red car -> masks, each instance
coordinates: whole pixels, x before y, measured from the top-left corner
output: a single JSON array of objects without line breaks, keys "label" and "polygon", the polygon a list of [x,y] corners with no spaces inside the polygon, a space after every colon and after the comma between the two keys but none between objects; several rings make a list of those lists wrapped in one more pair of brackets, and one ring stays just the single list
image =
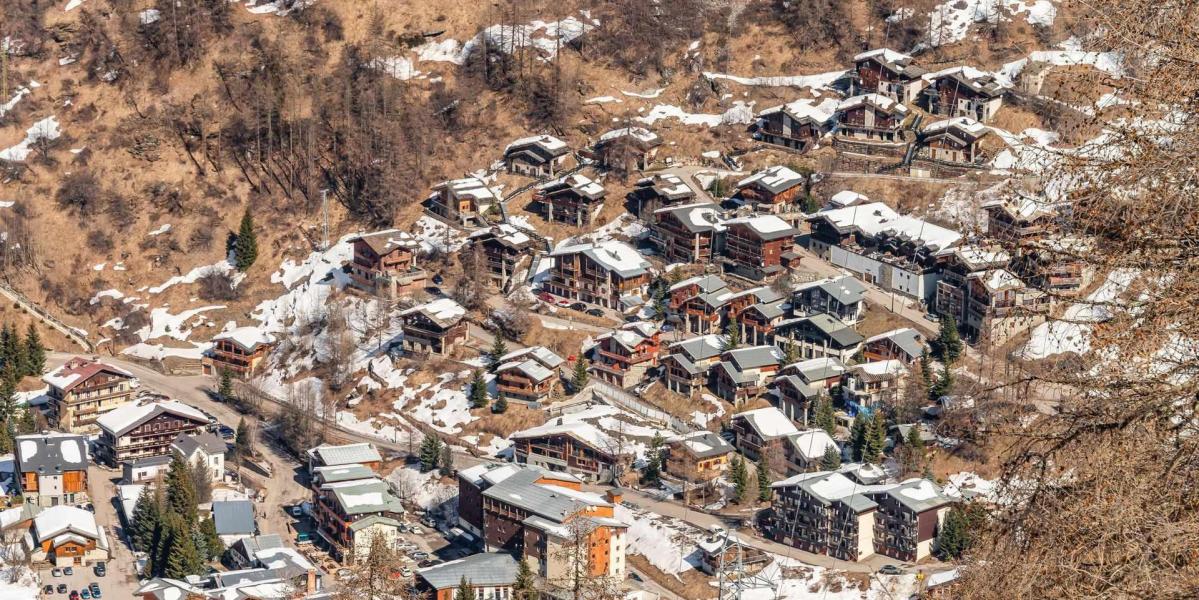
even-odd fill
[{"label": "red car", "polygon": [[551,303],[555,302],[554,296],[546,292],[540,292],[537,297],[544,302]]},{"label": "red car", "polygon": [[72,590],[69,596],[69,600],[80,600],[80,595],[78,591],[76,590]]}]

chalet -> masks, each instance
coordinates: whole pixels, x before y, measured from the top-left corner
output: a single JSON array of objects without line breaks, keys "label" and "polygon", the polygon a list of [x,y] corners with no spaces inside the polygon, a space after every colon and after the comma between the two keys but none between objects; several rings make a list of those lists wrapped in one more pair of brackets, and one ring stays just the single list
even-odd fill
[{"label": "chalet", "polygon": [[79,505],[89,502],[87,478],[88,461],[87,442],[83,436],[53,432],[44,432],[39,434],[21,435],[14,438],[16,495],[23,497],[24,502],[42,507],[65,505]]},{"label": "chalet", "polygon": [[786,438],[799,432],[792,421],[776,408],[770,407],[733,414],[730,425],[735,437],[735,446],[751,460],[758,460],[763,451],[770,452],[775,446],[781,448]]},{"label": "chalet", "polygon": [[42,510],[33,518],[30,530],[24,538],[25,548],[31,561],[36,564],[48,564],[57,567],[79,566],[90,565],[99,561],[106,561],[111,557],[108,537],[104,528],[99,526],[93,513],[73,506],[54,506]]},{"label": "chalet", "polygon": [[314,492],[313,513],[317,528],[317,534],[329,544],[331,556],[344,563],[354,563],[367,555],[373,538],[380,537],[394,546],[399,537],[399,526],[404,510],[401,500],[395,496],[389,484],[377,478],[323,484]]},{"label": "chalet", "polygon": [[565,472],[585,480],[603,483],[615,478],[618,462],[623,458],[617,455],[619,444],[605,433],[589,423],[578,421],[569,421],[561,416],[542,425],[514,433],[508,437],[514,442],[514,454],[516,462],[539,467],[546,470]]},{"label": "chalet", "polygon": [[964,245],[947,249],[939,253],[942,265],[932,308],[936,314],[952,316],[959,324],[965,321],[968,307],[968,281],[971,275],[993,269],[1003,269],[1008,267],[1012,259],[1010,254],[998,248]]},{"label": "chalet", "polygon": [[500,195],[479,177],[472,176],[464,178],[444,181],[434,186],[425,204],[431,212],[449,221],[463,225],[468,225],[472,223],[487,224],[484,215],[500,202]]},{"label": "chalet", "polygon": [[725,236],[724,251],[721,259],[727,271],[739,276],[755,281],[773,279],[788,269],[798,265],[799,256],[794,250],[794,237],[800,233],[785,221],[773,215],[734,218],[725,222],[727,229]]},{"label": "chalet", "polygon": [[849,367],[849,373],[842,388],[844,397],[862,407],[873,407],[881,403],[893,403],[901,397],[908,370],[902,361],[892,359],[855,364]]},{"label": "chalet", "polygon": [[467,325],[465,319],[466,309],[450,298],[440,298],[431,302],[404,310],[399,313],[402,322],[403,333],[402,346],[405,352],[446,356],[450,355],[458,344],[465,342],[468,336]]},{"label": "chalet", "polygon": [[922,335],[913,328],[898,328],[864,339],[862,353],[866,361],[898,360],[905,365],[911,365],[921,358],[925,350],[924,340]]},{"label": "chalet", "polygon": [[820,470],[825,453],[831,448],[839,457],[842,450],[825,430],[816,428],[801,431],[784,437],[783,454],[789,474],[809,472]]},{"label": "chalet", "polygon": [[812,231],[809,240],[809,250],[837,266],[846,268],[868,283],[876,284],[886,291],[893,291],[915,299],[931,302],[940,276],[938,254],[958,245],[963,238],[959,233],[908,215],[900,215],[882,202],[873,203],[820,212],[808,218]]},{"label": "chalet", "polygon": [[169,453],[124,462],[121,466],[122,472],[122,481],[127,485],[138,484],[158,479],[165,476],[169,469],[172,462],[172,457]]},{"label": "chalet", "polygon": [[724,346],[723,336],[710,334],[696,337],[672,344],[668,348],[669,352],[662,360],[667,388],[674,392],[689,396],[710,383],[709,373],[711,368],[719,362]]},{"label": "chalet", "polygon": [[652,214],[659,209],[668,207],[694,203],[696,199],[696,191],[680,177],[672,173],[662,173],[638,180],[631,191],[626,196],[632,213],[646,221],[653,221]]},{"label": "chalet", "polygon": [[985,123],[991,121],[1002,107],[1003,97],[1010,87],[1000,81],[992,74],[966,66],[960,66],[922,75],[929,85],[924,89],[919,102],[924,109],[933,114],[951,117],[965,117]]},{"label": "chalet", "polygon": [[382,457],[373,444],[367,443],[356,443],[340,445],[335,445],[326,443],[306,451],[309,473],[315,473],[317,468],[326,467],[361,466],[372,470],[379,469],[382,464]]},{"label": "chalet", "polygon": [[854,94],[876,94],[884,96],[902,104],[914,103],[928,83],[922,77],[927,74],[926,70],[912,63],[912,56],[884,48],[880,48],[861,53],[854,57]]},{"label": "chalet", "polygon": [[805,360],[785,366],[780,371],[780,375],[792,375],[798,377],[800,381],[817,389],[826,391],[841,383],[843,377],[848,369],[840,359],[829,357],[820,357]]},{"label": "chalet", "polygon": [[1092,240],[1070,237],[1052,236],[1030,241],[1022,246],[1020,255],[1013,262],[1012,268],[1026,281],[1033,286],[1055,296],[1075,296],[1089,285],[1094,275],[1093,266],[1085,259],[1090,254],[1093,244]]},{"label": "chalet", "polygon": [[169,454],[171,445],[181,434],[194,435],[205,429],[209,424],[209,418],[199,410],[180,402],[167,400],[135,405],[127,405],[101,416],[97,421],[101,433],[96,443],[97,459],[115,467],[125,462],[149,457]]},{"label": "chalet", "polygon": [[661,349],[660,332],[657,326],[645,321],[627,323],[616,330],[601,335],[596,338],[597,343],[590,369],[594,376],[622,388],[633,387],[643,381],[649,369],[658,366],[658,355]]},{"label": "chalet", "polygon": [[67,432],[74,433],[93,433],[97,431],[96,420],[102,415],[131,402],[138,389],[138,380],[129,372],[107,364],[78,357],[73,357],[61,366],[44,376],[43,380],[48,386],[48,416],[50,423]]},{"label": "chalet", "polygon": [[225,545],[227,547],[242,539],[257,535],[258,529],[255,519],[255,510],[251,501],[243,499],[234,500],[212,501],[212,516],[217,534]]},{"label": "chalet", "polygon": [[863,337],[855,330],[827,314],[816,314],[808,316],[784,320],[774,327],[774,342],[781,347],[794,346],[799,357],[806,358],[834,358],[847,363],[860,350]]},{"label": "chalet", "polygon": [[727,470],[734,448],[718,434],[714,432],[701,430],[672,438],[666,441],[666,452],[665,469],[668,474],[690,483],[701,483],[715,479],[723,475]]},{"label": "chalet", "polygon": [[510,283],[519,280],[521,273],[527,270],[527,261],[536,251],[537,243],[525,232],[509,224],[504,223],[473,232],[468,239],[471,247],[481,247],[491,282],[505,290]]},{"label": "chalet", "polygon": [[766,386],[777,372],[782,360],[782,353],[777,347],[769,344],[728,350],[722,353],[720,362],[714,367],[715,394],[726,400],[737,405],[757,397],[766,392]]},{"label": "chalet", "polygon": [[620,241],[582,242],[567,240],[559,245],[551,254],[554,261],[550,279],[542,285],[546,291],[568,299],[586,302],[617,310],[621,305],[620,298],[627,295],[643,293],[650,280],[650,264],[635,249]]},{"label": "chalet", "polygon": [[914,162],[911,168],[914,172],[923,168],[920,161],[926,161],[950,167],[965,168],[983,168],[988,166],[998,153],[1006,147],[1006,142],[990,128],[967,117],[957,117],[928,124],[920,133]]},{"label": "chalet", "polygon": [[658,135],[646,129],[638,127],[627,127],[606,132],[600,136],[594,147],[594,153],[601,166],[619,171],[628,172],[645,170],[654,162],[659,148],[663,142]]},{"label": "chalet", "polygon": [[958,323],[959,329],[967,339],[974,340],[985,339],[994,344],[1002,344],[1013,336],[1044,321],[1051,306],[1053,297],[1040,290],[1030,288],[1016,275],[1005,269],[994,269],[986,271],[971,273],[966,280],[966,304],[965,318]]},{"label": "chalet", "polygon": [[573,174],[557,180],[539,185],[535,190],[533,196],[533,204],[546,220],[560,222],[579,227],[590,225],[594,215],[604,202],[606,191],[602,185],[581,174]]},{"label": "chalet", "polygon": [[554,178],[565,165],[566,158],[571,152],[566,143],[557,137],[546,135],[539,135],[519,139],[506,146],[503,159],[507,170],[511,173],[524,175],[536,178]]},{"label": "chalet", "polygon": [[345,267],[351,285],[370,293],[384,295],[391,298],[417,290],[425,285],[427,274],[418,264],[420,242],[410,234],[394,229],[390,229],[356,237],[349,240],[353,250],[352,260]]},{"label": "chalet", "polygon": [[460,585],[464,582],[472,589],[475,598],[482,600],[504,600],[515,597],[513,590],[519,569],[519,562],[510,553],[502,552],[472,554],[463,558],[417,570],[415,574],[414,587],[414,599],[425,600],[455,600]]},{"label": "chalet", "polygon": [[803,200],[806,178],[802,175],[785,166],[777,165],[759,171],[739,181],[734,199],[738,200],[744,205],[752,207],[756,211],[775,213],[788,211]]},{"label": "chalet", "polygon": [[815,358],[784,366],[773,382],[778,408],[790,419],[805,426],[809,425],[812,415],[813,403],[820,397],[828,397],[832,387],[841,383],[846,367],[836,358]]},{"label": "chalet", "polygon": [[692,264],[706,264],[712,262],[720,252],[719,244],[724,227],[718,206],[710,203],[695,203],[658,209],[653,213],[650,229],[650,240],[665,259],[671,262],[680,262]]},{"label": "chalet", "polygon": [[545,401],[560,390],[560,368],[565,363],[564,359],[543,346],[534,346],[509,353],[499,358],[499,365],[496,370],[497,384],[497,394],[509,401],[534,405]]},{"label": "chalet", "polygon": [[844,100],[838,105],[835,115],[834,144],[849,150],[868,154],[883,153],[901,154],[907,143],[903,134],[908,123],[911,112],[907,107],[888,97],[875,93],[850,97]]},{"label": "chalet", "polygon": [[[773,563],[774,559],[770,554],[745,542],[734,533],[719,532],[710,535],[698,543],[700,568],[706,573],[712,576],[719,576],[723,568],[726,577],[748,577],[754,575]],[[730,565],[735,565],[740,574],[731,572]]]},{"label": "chalet", "polygon": [[224,476],[224,457],[228,448],[225,440],[210,432],[205,431],[192,435],[181,434],[171,443],[171,450],[180,456],[195,468],[200,469],[209,474],[210,480],[214,482],[222,481]]},{"label": "chalet", "polygon": [[769,286],[759,286],[736,293],[725,300],[726,308],[726,316],[730,319],[740,319],[743,312],[752,306],[759,304],[776,302],[782,300],[785,296]]},{"label": "chalet", "polygon": [[334,466],[322,466],[313,468],[311,472],[310,485],[314,492],[329,484],[349,485],[349,482],[360,482],[364,483],[377,478],[375,471],[371,468],[359,463],[353,463]]},{"label": "chalet", "polygon": [[264,535],[245,538],[229,549],[232,562],[242,568],[231,571],[215,571],[205,576],[190,576],[186,579],[153,578],[145,581],[135,591],[133,597],[139,600],[258,600],[307,599],[314,600],[328,598],[329,594],[323,591],[320,571],[307,558],[294,548],[285,547],[277,536]]},{"label": "chalet", "polygon": [[870,199],[866,195],[856,192],[848,190],[842,190],[829,197],[824,210],[831,210],[844,207],[861,205],[870,203]]},{"label": "chalet", "polygon": [[625,558],[627,525],[614,518],[615,505],[620,502],[619,491],[611,491],[602,496],[580,490],[584,481],[567,474],[533,467],[483,464],[459,471],[459,520],[467,528],[481,535],[486,552],[507,551],[528,562],[538,576],[549,581],[563,580],[570,562],[563,548],[573,538],[584,536],[589,540],[590,558],[586,563],[589,577],[623,580],[626,572]]},{"label": "chalet", "polygon": [[212,338],[213,346],[202,358],[202,370],[204,374],[218,376],[226,372],[239,379],[247,379],[258,373],[269,353],[277,345],[273,335],[264,331],[258,327],[248,326],[229,329],[218,334]]},{"label": "chalet", "polygon": [[857,324],[864,316],[866,287],[856,278],[849,276],[840,276],[811,282],[798,286],[792,294],[791,303],[793,308],[797,313],[810,314],[824,313],[834,317],[847,325]]},{"label": "chalet", "polygon": [[829,130],[833,112],[827,109],[824,103],[817,105],[808,99],[801,99],[790,103],[768,108],[759,113],[756,127],[758,136],[763,142],[803,153],[813,148]]},{"label": "chalet", "polygon": [[735,294],[727,288],[724,281],[714,275],[701,275],[680,281],[672,285],[668,290],[669,300],[668,308],[674,313],[668,318],[677,322],[682,330],[692,333],[703,334],[720,332],[722,311],[726,301]]},{"label": "chalet", "polygon": [[763,345],[773,343],[775,327],[783,321],[787,312],[787,302],[784,298],[772,301],[754,304],[741,311],[736,321],[741,333],[741,339],[744,343],[754,345]]}]

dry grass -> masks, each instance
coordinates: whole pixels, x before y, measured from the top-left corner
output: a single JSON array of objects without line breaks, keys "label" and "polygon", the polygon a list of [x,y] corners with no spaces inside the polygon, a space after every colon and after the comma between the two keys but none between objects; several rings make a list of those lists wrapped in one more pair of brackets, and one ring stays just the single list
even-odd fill
[{"label": "dry grass", "polygon": [[[481,418],[464,426],[461,434],[487,434],[505,438],[512,433],[533,427],[544,423],[546,418],[544,411],[529,408],[523,405],[510,402],[507,411],[501,414],[492,413],[489,409],[483,409],[471,412]],[[481,439],[480,444],[485,446],[486,440]]]},{"label": "dry grass", "polygon": [[657,584],[669,590],[680,597],[692,600],[706,600],[718,597],[717,590],[710,585],[712,579],[697,571],[691,570],[686,571],[676,576],[668,575],[651,564],[642,555],[630,553],[627,557],[627,561],[632,568],[647,576]]},{"label": "dry grass", "polygon": [[911,327],[911,322],[897,314],[890,312],[889,307],[879,306],[868,302],[863,320],[855,328],[860,334],[867,338],[885,332],[900,328]]}]

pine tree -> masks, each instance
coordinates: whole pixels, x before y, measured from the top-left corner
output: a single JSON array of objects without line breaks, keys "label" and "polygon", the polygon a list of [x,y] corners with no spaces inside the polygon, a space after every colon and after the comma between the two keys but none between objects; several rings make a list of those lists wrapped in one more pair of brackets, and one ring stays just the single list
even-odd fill
[{"label": "pine tree", "polygon": [[427,472],[437,468],[440,462],[441,456],[441,439],[434,435],[426,435],[421,445],[419,456],[421,464],[421,472]]},{"label": "pine tree", "polygon": [[7,366],[13,362],[16,354],[15,349],[15,341],[13,335],[13,329],[11,324],[4,324],[0,329],[0,365]]},{"label": "pine tree", "polygon": [[876,412],[867,422],[865,444],[862,454],[862,460],[867,463],[877,463],[881,462],[886,439],[886,421],[884,416],[880,413]]},{"label": "pine tree", "polygon": [[500,359],[509,352],[501,334],[496,333],[494,337],[493,344],[488,354],[490,360],[489,369],[490,373],[495,373],[500,365]]},{"label": "pine tree", "polygon": [[17,331],[15,324],[10,323],[7,327],[7,337],[11,346],[9,350],[10,355],[16,375],[17,381],[25,375],[24,371],[27,361],[25,351],[25,346],[22,339]]},{"label": "pine tree", "polygon": [[662,448],[664,441],[659,433],[655,432],[648,453],[646,466],[643,472],[643,478],[646,482],[655,483],[660,480],[662,465]]},{"label": "pine tree", "polygon": [[440,473],[444,476],[449,476],[453,474],[454,470],[453,457],[452,450],[449,444],[442,444],[441,449],[439,463]]},{"label": "pine tree", "polygon": [[201,521],[200,527],[200,531],[203,537],[206,554],[205,558],[210,561],[218,558],[225,552],[225,546],[216,529],[214,518],[208,518]]},{"label": "pine tree", "polygon": [[134,509],[130,526],[130,537],[135,548],[144,551],[151,551],[155,533],[161,525],[162,517],[160,510],[161,504],[161,496],[153,490],[151,486],[145,486],[141,492]]},{"label": "pine tree", "polygon": [[851,440],[853,460],[859,462],[863,460],[867,439],[867,418],[864,413],[860,412],[855,416],[851,431]]},{"label": "pine tree", "polygon": [[968,550],[970,543],[967,529],[968,519],[962,508],[956,507],[951,508],[944,521],[936,538],[938,555],[942,558],[948,560],[959,558]]},{"label": "pine tree", "polygon": [[576,360],[571,384],[572,390],[577,393],[585,387],[589,379],[589,362],[581,356]]},{"label": "pine tree", "polygon": [[244,417],[240,419],[235,432],[234,445],[232,452],[234,456],[243,459],[253,456],[252,444],[253,445],[252,435]]},{"label": "pine tree", "polygon": [[508,402],[506,398],[501,394],[492,405],[492,412],[497,414],[501,414],[505,413],[508,408]]},{"label": "pine tree", "polygon": [[738,348],[741,344],[741,334],[739,322],[735,317],[730,316],[727,323],[722,341],[722,351],[732,350]]},{"label": "pine tree", "polygon": [[203,573],[205,561],[201,551],[197,546],[190,527],[187,522],[177,515],[173,515],[168,519],[171,540],[169,546],[169,552],[165,558],[165,568],[162,574],[166,577],[181,579],[189,575],[198,575]]},{"label": "pine tree", "polygon": [[31,322],[28,327],[24,343],[25,351],[25,365],[24,374],[30,376],[36,377],[41,375],[45,369],[46,350],[34,325]]},{"label": "pine tree", "polygon": [[920,360],[920,372],[922,381],[925,389],[931,389],[934,383],[932,370],[931,357],[927,348],[923,348]]},{"label": "pine tree", "polygon": [[537,600],[538,595],[535,586],[535,579],[527,560],[522,556],[519,562],[518,571],[512,588],[513,600]]},{"label": "pine tree", "polygon": [[801,358],[798,346],[795,342],[793,333],[789,338],[789,342],[784,345],[783,352],[784,356],[783,361],[783,366],[795,364],[800,361]]},{"label": "pine tree", "polygon": [[229,402],[233,399],[234,393],[232,372],[228,369],[221,369],[219,376],[219,381],[217,394],[223,402]]},{"label": "pine tree", "polygon": [[474,372],[469,391],[472,408],[479,409],[486,408],[488,405],[487,386],[481,371],[477,369]]},{"label": "pine tree", "polygon": [[734,484],[735,497],[735,501],[739,503],[743,501],[747,490],[748,482],[748,473],[744,460],[740,454],[734,454],[731,465],[731,477]]},{"label": "pine tree", "polygon": [[766,451],[761,451],[757,465],[758,491],[758,497],[759,501],[766,502],[770,500],[772,496],[771,479],[769,471],[768,459]]},{"label": "pine tree", "polygon": [[247,206],[241,220],[238,234],[234,245],[236,266],[237,270],[245,273],[257,259],[258,250],[252,215],[248,206]]},{"label": "pine tree", "polygon": [[836,419],[831,400],[824,398],[819,398],[816,400],[815,415],[815,425],[819,428],[824,429],[830,436],[835,434],[836,428]]},{"label": "pine tree", "polygon": [[181,517],[185,523],[197,523],[197,496],[194,488],[190,465],[178,454],[173,454],[171,462],[166,479],[167,495],[167,511]]},{"label": "pine tree", "polygon": [[954,384],[953,375],[949,363],[944,363],[940,376],[934,384],[929,390],[930,398],[934,402],[947,395],[951,392]]},{"label": "pine tree", "polygon": [[821,470],[828,471],[839,469],[841,465],[841,456],[834,446],[829,445],[826,449],[821,461]]},{"label": "pine tree", "polygon": [[957,327],[956,319],[949,315],[944,315],[940,321],[940,332],[938,338],[938,345],[942,354],[941,358],[947,365],[956,362],[960,356],[964,348]]},{"label": "pine tree", "polygon": [[470,585],[464,574],[461,579],[460,583],[454,596],[454,600],[476,600],[475,594],[473,589]]}]

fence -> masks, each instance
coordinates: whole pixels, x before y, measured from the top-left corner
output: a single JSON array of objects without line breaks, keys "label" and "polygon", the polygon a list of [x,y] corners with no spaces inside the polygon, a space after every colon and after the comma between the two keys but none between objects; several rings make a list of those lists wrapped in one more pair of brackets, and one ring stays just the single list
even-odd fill
[{"label": "fence", "polygon": [[685,434],[695,430],[691,425],[658,408],[650,406],[626,391],[601,380],[594,378],[589,385],[593,395],[649,419],[665,424],[678,433]]},{"label": "fence", "polygon": [[94,345],[89,341],[74,328],[64,323],[35,304],[21,293],[6,284],[0,283],[0,293],[14,302],[20,307],[36,317],[47,325],[63,334],[68,338],[82,347],[89,352],[95,352]]}]

